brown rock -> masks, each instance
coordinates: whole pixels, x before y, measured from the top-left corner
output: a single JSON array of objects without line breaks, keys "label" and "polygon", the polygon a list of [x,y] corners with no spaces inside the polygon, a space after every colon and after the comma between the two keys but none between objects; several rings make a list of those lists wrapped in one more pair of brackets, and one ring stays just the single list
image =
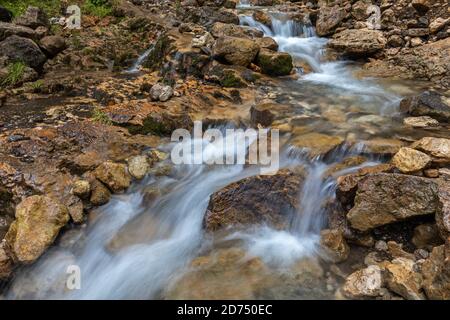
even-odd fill
[{"label": "brown rock", "polygon": [[424,153],[408,147],[403,147],[398,151],[392,159],[392,164],[396,166],[402,173],[411,173],[416,172],[425,168],[431,163],[432,159],[428,155]]},{"label": "brown rock", "polygon": [[393,155],[399,151],[405,144],[401,141],[396,139],[382,138],[374,138],[374,139],[361,142],[363,148],[363,152],[374,154],[383,155]]},{"label": "brown rock", "polygon": [[424,128],[435,127],[439,126],[439,122],[436,120],[428,116],[421,116],[419,117],[408,117],[403,120],[403,123],[408,126],[410,126],[416,128]]},{"label": "brown rock", "polygon": [[413,116],[428,116],[440,121],[446,122],[450,122],[450,106],[446,98],[442,95],[434,91],[426,91],[417,96],[406,98],[401,101],[400,106],[400,110],[409,114]]},{"label": "brown rock", "polygon": [[417,226],[414,230],[414,234],[412,239],[412,243],[418,248],[428,248],[442,244],[442,240],[439,235],[439,230],[435,224],[424,224]]},{"label": "brown rock", "polygon": [[266,103],[257,105],[251,107],[250,112],[250,116],[251,122],[255,127],[259,124],[265,127],[267,127],[271,125],[275,118],[275,114],[272,112],[274,109],[274,104],[270,103]]},{"label": "brown rock", "polygon": [[341,146],[344,141],[344,139],[338,136],[330,136],[325,134],[317,133],[313,132],[302,135],[296,136],[291,142],[292,145],[307,152],[311,158],[324,157]]},{"label": "brown rock", "polygon": [[345,11],[336,5],[332,7],[325,7],[321,8],[316,24],[316,31],[319,36],[326,36],[332,34],[341,23],[345,16]]},{"label": "brown rock", "polygon": [[4,240],[0,244],[0,281],[8,279],[11,276],[13,267],[13,261],[10,255],[9,249],[8,246]]},{"label": "brown rock", "polygon": [[85,180],[76,180],[73,185],[72,192],[73,194],[83,199],[85,199],[89,197],[91,190],[91,188],[89,182]]},{"label": "brown rock", "polygon": [[344,262],[347,259],[350,252],[350,249],[345,240],[342,232],[338,230],[333,230],[327,229],[321,231],[321,246],[325,253],[327,258],[336,263]]},{"label": "brown rock", "polygon": [[268,75],[273,76],[282,76],[289,75],[293,68],[293,62],[292,58],[290,54],[285,52],[278,52],[266,49],[260,49],[257,55],[255,63],[261,68],[261,72]]},{"label": "brown rock", "polygon": [[229,37],[219,37],[216,41],[213,47],[213,55],[218,58],[222,58],[229,63],[234,65],[247,66],[254,60],[259,50],[259,48],[256,42],[252,40],[243,38]]},{"label": "brown rock", "polygon": [[389,289],[398,294],[404,298],[410,300],[420,300],[424,299],[424,297],[420,290],[422,285],[422,278],[421,274],[415,271],[415,265],[414,261],[408,259],[402,258],[397,258],[392,261],[392,263],[387,265],[385,271],[386,282]]},{"label": "brown rock", "polygon": [[28,7],[25,13],[14,20],[14,23],[34,29],[35,29],[41,26],[48,27],[49,25],[49,21],[47,16],[44,10],[37,7],[29,6]]},{"label": "brown rock", "polygon": [[386,39],[381,31],[366,29],[347,29],[335,35],[328,45],[332,48],[343,53],[343,54],[351,56],[368,56],[384,49],[387,43]]},{"label": "brown rock", "polygon": [[438,204],[437,211],[435,216],[438,229],[442,238],[447,239],[450,235],[450,181],[447,179],[439,179],[438,182],[439,189],[438,196]]},{"label": "brown rock", "polygon": [[379,266],[375,265],[371,265],[366,268],[357,271],[348,276],[346,280],[342,290],[345,296],[349,298],[357,299],[369,297],[376,297],[380,295],[383,284],[382,274]]},{"label": "brown rock", "polygon": [[428,298],[434,300],[450,300],[450,246],[448,240],[447,243],[433,249],[430,256],[422,265],[421,271],[423,278],[423,288]]},{"label": "brown rock", "polygon": [[114,192],[122,192],[130,186],[131,182],[131,178],[129,174],[125,165],[107,161],[100,165],[94,172],[96,178],[108,186],[109,189]]},{"label": "brown rock", "polygon": [[414,143],[411,147],[417,150],[419,150],[436,158],[445,161],[450,161],[450,139],[429,137],[426,137]]},{"label": "brown rock", "polygon": [[91,183],[91,191],[92,189],[90,200],[91,203],[96,206],[100,206],[105,204],[108,203],[111,197],[111,193],[101,182],[96,179],[94,179]]},{"label": "brown rock", "polygon": [[41,48],[48,56],[53,57],[55,56],[66,48],[66,44],[64,38],[60,36],[47,36],[43,38],[42,38],[39,43]]},{"label": "brown rock", "polygon": [[263,38],[264,33],[258,29],[246,26],[242,26],[230,24],[220,23],[222,22],[216,22],[211,28],[210,32],[213,37],[218,38],[227,36],[241,38],[246,38],[250,39],[257,38]]}]

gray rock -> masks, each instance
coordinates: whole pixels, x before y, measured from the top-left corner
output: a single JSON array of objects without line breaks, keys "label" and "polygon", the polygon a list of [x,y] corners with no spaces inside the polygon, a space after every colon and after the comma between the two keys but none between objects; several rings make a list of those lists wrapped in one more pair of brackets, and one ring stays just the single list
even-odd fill
[{"label": "gray rock", "polygon": [[33,40],[13,35],[9,37],[0,43],[0,52],[5,56],[11,61],[22,61],[29,66],[35,69],[41,68],[45,62],[47,58],[42,52],[39,47]]}]

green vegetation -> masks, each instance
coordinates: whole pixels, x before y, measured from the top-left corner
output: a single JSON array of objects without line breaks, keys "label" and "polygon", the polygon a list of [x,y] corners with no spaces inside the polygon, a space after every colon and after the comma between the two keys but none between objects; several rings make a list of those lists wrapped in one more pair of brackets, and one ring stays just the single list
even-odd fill
[{"label": "green vegetation", "polygon": [[30,5],[44,9],[49,16],[54,16],[59,15],[61,0],[0,0],[0,5],[8,9],[12,12],[15,17],[23,14]]},{"label": "green vegetation", "polygon": [[84,4],[81,9],[83,14],[84,13],[102,18],[112,14],[113,8],[113,3],[112,1],[104,0],[86,0]]},{"label": "green vegetation", "polygon": [[40,91],[43,85],[43,80],[40,79],[30,84],[30,86],[35,92]]},{"label": "green vegetation", "polygon": [[8,67],[8,74],[2,79],[0,83],[0,87],[14,86],[15,85],[20,82],[24,73],[26,65],[22,62],[17,62],[10,64]]},{"label": "green vegetation", "polygon": [[112,121],[111,120],[105,112],[98,108],[95,108],[92,113],[92,119],[96,122],[98,122],[107,125],[112,125]]}]

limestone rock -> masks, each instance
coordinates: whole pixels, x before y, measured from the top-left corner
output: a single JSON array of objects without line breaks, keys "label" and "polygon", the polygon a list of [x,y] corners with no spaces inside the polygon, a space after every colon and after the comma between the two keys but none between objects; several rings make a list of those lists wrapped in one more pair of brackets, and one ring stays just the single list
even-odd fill
[{"label": "limestone rock", "polygon": [[348,257],[350,249],[345,240],[342,232],[338,230],[333,230],[327,229],[321,231],[321,246],[325,253],[327,258],[332,259],[330,260],[336,263],[345,261]]},{"label": "limestone rock", "polygon": [[94,173],[97,179],[104,183],[111,191],[116,192],[122,192],[130,186],[131,182],[131,178],[129,174],[125,165],[108,161],[97,167]]},{"label": "limestone rock", "polygon": [[431,163],[432,159],[426,154],[420,151],[407,147],[403,147],[398,151],[392,159],[392,164],[396,166],[402,173],[411,173],[416,172],[425,168]]},{"label": "limestone rock", "polygon": [[418,117],[408,117],[403,120],[403,123],[408,126],[410,126],[414,128],[424,128],[435,127],[439,126],[439,122],[436,120],[428,116],[420,116]]},{"label": "limestone rock", "polygon": [[357,271],[348,276],[343,287],[343,291],[344,295],[350,298],[356,299],[370,297],[376,297],[380,295],[383,284],[383,280],[381,270],[379,266],[375,265],[371,265],[366,268]]},{"label": "limestone rock", "polygon": [[387,41],[382,32],[381,31],[365,29],[347,29],[337,34],[335,34],[329,44],[330,47],[346,55],[353,56],[369,56],[385,48]]},{"label": "limestone rock", "polygon": [[149,169],[149,164],[146,156],[135,156],[128,160],[128,168],[130,175],[139,180],[143,178],[147,173]]},{"label": "limestone rock", "polygon": [[219,37],[216,41],[213,47],[213,56],[214,56],[220,59],[223,59],[230,64],[242,66],[246,67],[254,60],[259,50],[259,47],[255,41],[249,39],[232,37]]},{"label": "limestone rock", "polygon": [[151,100],[164,102],[169,100],[173,95],[173,90],[171,86],[160,84],[162,83],[156,83],[150,90],[150,95],[152,99]]},{"label": "limestone rock", "polygon": [[402,258],[397,258],[392,261],[392,263],[387,265],[385,271],[386,282],[389,289],[398,294],[404,298],[410,300],[420,300],[424,299],[424,297],[420,290],[422,285],[422,278],[421,274],[415,271],[415,265],[414,261],[408,259]]}]

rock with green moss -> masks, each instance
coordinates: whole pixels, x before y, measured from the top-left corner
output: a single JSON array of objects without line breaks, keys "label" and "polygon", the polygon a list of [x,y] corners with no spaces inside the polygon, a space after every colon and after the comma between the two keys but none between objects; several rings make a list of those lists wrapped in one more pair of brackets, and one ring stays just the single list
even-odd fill
[{"label": "rock with green moss", "polygon": [[282,52],[277,52],[266,49],[261,49],[258,54],[256,59],[256,63],[261,69],[262,73],[273,76],[280,76],[289,75],[293,68],[293,64],[292,57],[288,53]]},{"label": "rock with green moss", "polygon": [[170,52],[172,48],[172,43],[167,35],[164,34],[158,38],[145,61],[144,60],[143,66],[148,69],[155,70],[161,66],[165,62],[165,58]]}]

